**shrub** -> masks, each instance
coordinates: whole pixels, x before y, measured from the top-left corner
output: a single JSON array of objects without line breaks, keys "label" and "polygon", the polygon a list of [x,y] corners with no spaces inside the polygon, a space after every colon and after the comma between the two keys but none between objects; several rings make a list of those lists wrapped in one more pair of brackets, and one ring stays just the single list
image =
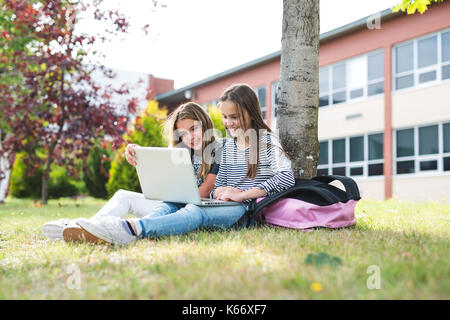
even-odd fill
[{"label": "shrub", "polygon": [[109,172],[111,165],[111,157],[112,153],[110,145],[106,143],[100,144],[98,140],[96,140],[94,146],[90,152],[89,156],[86,162],[83,167],[83,179],[88,195],[98,198],[107,198],[108,194],[106,187],[109,177]]},{"label": "shrub", "polygon": [[[37,167],[31,175],[25,176],[26,170],[26,166],[23,160],[27,155],[23,152],[17,154],[11,173],[10,186],[10,195],[17,198],[39,198],[41,197],[43,166]],[[79,183],[74,177],[69,177],[64,167],[58,166],[52,163],[49,182],[49,198],[54,198],[74,196],[79,194]]]},{"label": "shrub", "polygon": [[[124,136],[124,140],[142,146],[166,147],[168,144],[163,134],[163,122],[166,118],[168,111],[159,109],[157,102],[153,100],[148,103],[147,108],[143,114],[137,117],[133,123],[133,127],[128,134]],[[117,190],[122,189],[138,192],[142,192],[140,186],[135,168],[129,164],[123,155],[127,144],[124,144],[116,153],[109,172],[109,179],[106,185],[106,190],[110,198]]]},{"label": "shrub", "polygon": [[222,115],[219,108],[215,106],[210,105],[209,107],[208,105],[208,113],[212,120],[215,131],[217,138],[221,138],[226,136],[226,130],[222,120]]}]

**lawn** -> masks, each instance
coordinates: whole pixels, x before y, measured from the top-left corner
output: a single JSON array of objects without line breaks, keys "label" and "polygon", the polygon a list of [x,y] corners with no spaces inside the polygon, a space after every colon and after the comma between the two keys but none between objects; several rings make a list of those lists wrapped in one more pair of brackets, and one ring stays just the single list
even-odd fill
[{"label": "lawn", "polygon": [[[356,207],[356,226],[338,230],[319,229],[312,232],[300,232],[295,230],[265,227],[254,229],[210,232],[203,230],[180,236],[173,236],[157,240],[143,240],[126,247],[102,245],[78,244],[47,240],[41,232],[41,226],[47,221],[65,217],[70,218],[92,216],[106,201],[90,198],[76,200],[68,199],[50,200],[47,206],[42,207],[30,200],[8,199],[6,204],[0,205],[0,299],[450,299],[449,241],[450,235],[450,205],[432,202],[416,204],[397,200],[381,201],[361,200]],[[313,259],[320,254],[323,260]]]}]

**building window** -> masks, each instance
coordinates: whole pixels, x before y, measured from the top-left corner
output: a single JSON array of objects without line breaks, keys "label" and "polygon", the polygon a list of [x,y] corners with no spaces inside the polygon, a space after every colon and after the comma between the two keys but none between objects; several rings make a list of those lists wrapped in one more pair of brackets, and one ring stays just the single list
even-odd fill
[{"label": "building window", "polygon": [[320,149],[318,163],[317,175],[328,175],[328,166],[329,162],[328,153],[328,141],[324,141],[326,142],[321,142],[319,143]]},{"label": "building window", "polygon": [[262,114],[262,117],[264,121],[266,118],[266,87],[264,86],[256,88],[254,90],[258,98]]},{"label": "building window", "polygon": [[329,67],[324,67],[319,69],[319,107],[325,106],[329,104]]},{"label": "building window", "polygon": [[450,123],[439,124],[403,129],[395,130],[395,175],[449,171],[450,145]]},{"label": "building window", "polygon": [[330,140],[320,141],[320,151],[317,171],[317,175],[325,175],[329,174],[344,175],[348,175],[356,177],[366,177],[383,175],[383,133],[371,134]]},{"label": "building window", "polygon": [[395,67],[393,68],[394,76],[395,90],[399,90],[408,88],[426,83],[449,79],[450,77],[450,31],[445,32],[440,32],[396,45],[393,49]]},{"label": "building window", "polygon": [[276,81],[272,83],[271,92],[271,117],[272,119],[276,119],[277,115],[278,94],[278,91],[279,81]]},{"label": "building window", "polygon": [[443,151],[443,171],[450,171],[450,123],[447,123],[443,124]]},{"label": "building window", "polygon": [[367,96],[371,96],[384,93],[384,61],[383,52],[376,52],[368,55],[367,59],[368,67],[368,72],[367,80],[368,78]]},{"label": "building window", "polygon": [[446,32],[441,34],[441,57],[442,61],[441,74],[442,80],[450,79],[450,31]]},{"label": "building window", "polygon": [[378,50],[373,52],[323,67],[319,68],[319,107],[338,104],[357,99],[365,98],[384,93],[384,71],[383,50]]},{"label": "building window", "polygon": [[350,149],[350,176],[362,176],[364,173],[364,136],[359,136],[357,137],[352,137],[349,139]]},{"label": "building window", "polygon": [[383,175],[383,133],[374,134],[368,135],[368,176],[374,176]]}]

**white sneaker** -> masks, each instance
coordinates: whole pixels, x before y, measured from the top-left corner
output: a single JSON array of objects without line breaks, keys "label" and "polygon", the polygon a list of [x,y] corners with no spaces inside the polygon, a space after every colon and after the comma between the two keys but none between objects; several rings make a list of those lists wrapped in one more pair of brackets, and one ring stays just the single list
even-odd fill
[{"label": "white sneaker", "polygon": [[69,219],[63,219],[65,218],[53,221],[50,221],[44,224],[42,228],[43,234],[48,238],[52,240],[63,240],[63,232],[64,228],[72,221]]},{"label": "white sneaker", "polygon": [[118,217],[110,216],[106,216],[101,218],[89,219],[81,218],[77,220],[77,224],[84,229],[94,236],[100,239],[113,244],[122,245],[126,245],[137,241],[137,237],[132,235],[124,228],[124,224],[125,220]]}]

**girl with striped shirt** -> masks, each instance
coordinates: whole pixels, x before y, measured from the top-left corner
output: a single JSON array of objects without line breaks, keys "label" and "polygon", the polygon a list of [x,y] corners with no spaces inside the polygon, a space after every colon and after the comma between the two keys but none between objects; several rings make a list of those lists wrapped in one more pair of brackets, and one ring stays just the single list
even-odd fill
[{"label": "girl with striped shirt", "polygon": [[223,121],[230,138],[217,143],[223,147],[220,153],[215,155],[221,159],[215,186],[209,196],[218,199],[228,201],[236,201],[240,205],[228,206],[214,206],[202,207],[192,204],[182,205],[168,202],[164,202],[153,210],[152,214],[146,217],[127,221],[117,218],[92,220],[85,219],[77,222],[81,227],[100,240],[115,244],[129,244],[141,238],[149,237],[153,238],[170,235],[183,234],[197,229],[201,227],[224,228],[230,228],[244,215],[250,200],[287,189],[295,184],[294,176],[291,167],[290,162],[278,141],[269,128],[263,121],[257,96],[251,87],[245,84],[238,84],[230,87],[222,95],[219,100],[219,107],[223,117]]}]

